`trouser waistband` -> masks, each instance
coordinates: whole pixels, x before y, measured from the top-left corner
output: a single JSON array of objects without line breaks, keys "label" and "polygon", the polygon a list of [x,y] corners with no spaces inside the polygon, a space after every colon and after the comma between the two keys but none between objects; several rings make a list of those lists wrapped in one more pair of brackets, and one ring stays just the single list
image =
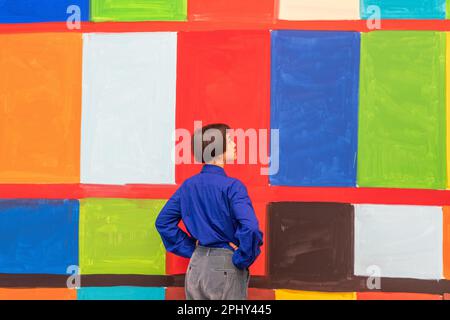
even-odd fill
[{"label": "trouser waistband", "polygon": [[233,253],[231,250],[224,248],[219,248],[207,247],[199,245],[197,245],[195,250],[196,254],[208,256],[216,256],[233,255]]}]

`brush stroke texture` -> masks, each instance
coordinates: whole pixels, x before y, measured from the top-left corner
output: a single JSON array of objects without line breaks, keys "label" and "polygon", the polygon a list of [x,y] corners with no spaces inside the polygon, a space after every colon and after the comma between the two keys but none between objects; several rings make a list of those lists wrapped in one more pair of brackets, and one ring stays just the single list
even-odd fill
[{"label": "brush stroke texture", "polygon": [[314,203],[280,202],[278,203],[270,203],[268,210],[270,238],[269,245],[269,270],[271,279],[276,281],[287,280],[291,282],[300,281],[334,282],[346,279],[352,275],[353,271],[353,206],[349,204],[329,203]]},{"label": "brush stroke texture", "polygon": [[82,135],[81,160],[81,182],[86,183],[118,184],[135,183],[164,184],[174,183],[175,163],[172,153],[175,124],[176,68],[176,48],[177,44],[176,33],[166,32],[156,33],[105,34],[84,34]]},{"label": "brush stroke texture", "polygon": [[80,136],[82,41],[80,34],[41,34],[31,33],[27,34],[0,35],[0,183],[78,183],[80,179]]},{"label": "brush stroke texture", "polygon": [[443,300],[443,296],[439,295],[420,293],[387,292],[362,292],[357,294],[357,300]]},{"label": "brush stroke texture", "polygon": [[77,299],[80,300],[165,300],[165,288],[145,287],[119,286],[121,287],[87,287],[81,288],[77,290]]},{"label": "brush stroke texture", "polygon": [[295,290],[275,289],[275,299],[278,300],[356,300],[356,292],[325,292],[305,291]]},{"label": "brush stroke texture", "polygon": [[80,266],[82,274],[132,274],[161,275],[165,274],[165,250],[159,234],[154,226],[156,218],[166,201],[162,200],[96,199],[95,198],[80,200],[80,228],[79,232],[80,244]]},{"label": "brush stroke texture", "polygon": [[360,0],[338,0],[340,1],[332,0],[277,0],[279,8],[278,17],[281,20],[355,20],[359,19],[360,11]]},{"label": "brush stroke texture", "polygon": [[380,31],[362,35],[361,74],[359,119],[358,173],[357,184],[361,187],[384,187],[442,189],[446,188],[446,158],[445,75],[445,34],[436,32]]},{"label": "brush stroke texture", "polygon": [[23,274],[66,274],[67,268],[72,265],[78,265],[78,227],[79,205],[78,200],[0,200],[0,273]]},{"label": "brush stroke texture", "polygon": [[[185,128],[192,131],[195,121],[202,121],[204,125],[216,122],[226,123],[235,129],[269,129],[270,111],[270,31],[230,31],[191,32],[180,32],[178,36],[177,95],[176,128]],[[262,166],[259,156],[255,164],[249,164],[249,139],[246,139],[245,147],[246,157],[246,164],[228,164],[226,170],[228,175],[241,179],[247,185],[268,186],[268,177],[259,173]],[[179,184],[187,178],[200,171],[201,165],[176,165],[176,180]],[[259,151],[263,150],[267,156],[267,151],[256,141]]]},{"label": "brush stroke texture", "polygon": [[186,20],[187,14],[187,0],[91,0],[91,19],[96,22],[109,21],[150,21],[155,20],[159,21],[178,20]]},{"label": "brush stroke texture", "polygon": [[355,205],[355,275],[372,276],[369,266],[377,266],[381,272],[377,276],[395,278],[436,279],[441,279],[443,275],[443,213],[441,207],[386,205]]},{"label": "brush stroke texture", "polygon": [[67,13],[68,7],[74,5],[80,7],[81,21],[89,21],[89,0],[0,0],[0,23],[24,23],[47,22],[65,22],[72,15]]},{"label": "brush stroke texture", "polygon": [[233,22],[233,26],[244,25],[248,23],[271,23],[274,15],[275,0],[248,0],[244,1],[240,0],[188,0],[188,21],[210,21],[215,22],[222,21]]},{"label": "brush stroke texture", "polygon": [[443,256],[444,262],[444,277],[449,280],[450,280],[450,206],[447,206],[443,207],[443,238],[444,258]]},{"label": "brush stroke texture", "polygon": [[7,300],[77,300],[77,290],[73,289],[63,288],[20,288],[16,289],[6,288],[0,288],[0,301]]},{"label": "brush stroke texture", "polygon": [[373,13],[373,10],[369,6],[378,6],[380,9],[382,19],[445,19],[446,13],[446,0],[361,0],[361,15],[362,19],[369,19]]},{"label": "brush stroke texture", "polygon": [[[446,111],[447,117],[446,121],[447,123],[447,137],[446,135],[447,143],[447,189],[450,189],[450,33],[446,32],[446,42],[447,46],[446,53],[446,101],[447,108]],[[450,0],[447,2],[450,4]],[[450,13],[450,6],[449,8]]]},{"label": "brush stroke texture", "polygon": [[358,33],[341,32],[275,31],[272,34],[272,56],[271,125],[272,129],[279,129],[280,141],[279,149],[280,159],[279,172],[269,177],[271,185],[302,186],[356,186],[356,153],[357,149],[359,56],[360,37]]}]

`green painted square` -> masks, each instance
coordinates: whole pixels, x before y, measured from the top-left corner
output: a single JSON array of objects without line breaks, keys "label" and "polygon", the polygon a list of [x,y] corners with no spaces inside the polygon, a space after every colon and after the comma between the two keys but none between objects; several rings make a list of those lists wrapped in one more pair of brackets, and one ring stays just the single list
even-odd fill
[{"label": "green painted square", "polygon": [[80,200],[79,242],[79,259],[81,274],[132,274],[165,275],[165,249],[159,234],[155,227],[155,221],[166,200],[149,200],[109,199],[92,198]]},{"label": "green painted square", "polygon": [[187,21],[187,0],[91,0],[91,20],[96,22],[113,21]]},{"label": "green painted square", "polygon": [[361,187],[382,187],[446,189],[446,156],[445,83],[445,34],[438,32],[406,31],[378,31],[362,35],[360,82],[360,94],[357,183]]}]

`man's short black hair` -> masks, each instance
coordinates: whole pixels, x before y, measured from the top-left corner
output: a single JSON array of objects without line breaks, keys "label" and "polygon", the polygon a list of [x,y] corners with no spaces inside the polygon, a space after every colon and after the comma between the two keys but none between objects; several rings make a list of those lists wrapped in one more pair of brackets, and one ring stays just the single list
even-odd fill
[{"label": "man's short black hair", "polygon": [[[202,127],[202,128],[195,131],[192,137],[192,151],[196,160],[199,162],[204,163],[211,161],[215,157],[226,152],[227,139],[226,134],[230,127],[229,125],[222,123],[214,123]],[[222,145],[221,149],[219,144],[214,150],[213,148],[211,153],[205,154],[205,150],[210,144],[214,143],[216,138],[215,134],[220,132],[221,137],[222,141]],[[195,145],[196,141],[199,144],[196,150]],[[212,130],[208,132],[211,128]],[[195,138],[197,135],[197,139]]]}]

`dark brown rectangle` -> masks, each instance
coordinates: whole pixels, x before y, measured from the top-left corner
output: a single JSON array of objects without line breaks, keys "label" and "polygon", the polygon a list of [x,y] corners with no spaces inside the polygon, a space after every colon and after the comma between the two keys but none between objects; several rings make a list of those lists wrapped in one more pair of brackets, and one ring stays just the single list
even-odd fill
[{"label": "dark brown rectangle", "polygon": [[353,274],[353,261],[354,208],[351,204],[335,203],[285,202],[277,202],[268,204],[269,247],[268,260],[269,274],[272,280],[280,282],[310,281],[315,282],[333,282],[337,283],[351,278]]}]

